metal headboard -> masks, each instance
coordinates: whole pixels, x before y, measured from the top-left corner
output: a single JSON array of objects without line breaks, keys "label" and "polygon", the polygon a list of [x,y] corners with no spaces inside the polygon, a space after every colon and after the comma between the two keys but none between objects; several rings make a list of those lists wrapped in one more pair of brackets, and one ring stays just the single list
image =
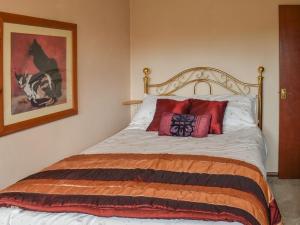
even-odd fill
[{"label": "metal headboard", "polygon": [[[208,85],[210,94],[213,94],[213,85],[219,86],[225,89],[233,94],[240,95],[245,95],[253,93],[252,89],[257,89],[257,102],[258,100],[257,114],[258,126],[262,128],[263,99],[263,78],[264,67],[260,66],[258,69],[258,81],[256,84],[244,82],[229,74],[221,70],[215,68],[209,67],[196,67],[187,69],[173,76],[165,82],[159,83],[154,84],[150,83],[150,76],[151,70],[148,68],[144,68],[143,71],[144,75],[143,79],[144,83],[144,93],[148,94],[152,89],[156,95],[164,96],[173,95],[174,93],[188,85],[193,84],[193,90],[195,95],[197,87],[200,83],[204,83]],[[139,104],[143,101],[139,100],[133,100],[124,102],[125,105]]]}]

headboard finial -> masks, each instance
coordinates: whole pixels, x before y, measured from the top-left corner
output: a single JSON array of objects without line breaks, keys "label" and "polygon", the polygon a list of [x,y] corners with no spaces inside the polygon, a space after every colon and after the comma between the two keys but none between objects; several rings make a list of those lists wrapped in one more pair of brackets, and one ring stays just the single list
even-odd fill
[{"label": "headboard finial", "polygon": [[266,69],[262,66],[259,66],[258,69],[259,75],[262,76],[262,74],[265,70]]},{"label": "headboard finial", "polygon": [[143,72],[146,77],[147,76],[149,75],[151,71],[150,72],[150,68],[146,67],[143,69]]},{"label": "headboard finial", "polygon": [[144,85],[144,93],[147,94],[148,94],[149,90],[149,79],[150,81],[149,75],[151,71],[150,68],[146,67],[143,69],[144,77],[143,76]]}]

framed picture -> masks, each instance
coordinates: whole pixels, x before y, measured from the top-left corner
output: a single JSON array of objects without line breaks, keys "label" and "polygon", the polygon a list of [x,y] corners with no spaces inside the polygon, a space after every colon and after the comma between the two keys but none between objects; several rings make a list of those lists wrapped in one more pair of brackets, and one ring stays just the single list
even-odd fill
[{"label": "framed picture", "polygon": [[4,135],[63,118],[73,115],[78,114],[77,99],[77,25],[75,24],[37,18],[0,12],[0,117],[0,136]]}]

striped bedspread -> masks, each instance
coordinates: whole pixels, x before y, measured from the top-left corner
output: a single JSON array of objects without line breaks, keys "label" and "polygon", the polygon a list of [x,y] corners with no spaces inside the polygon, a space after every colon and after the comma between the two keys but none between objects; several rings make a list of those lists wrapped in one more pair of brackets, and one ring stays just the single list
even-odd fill
[{"label": "striped bedspread", "polygon": [[78,155],[67,158],[45,169],[22,180],[0,192],[0,206],[10,207],[15,206],[30,210],[49,212],[74,212],[85,213],[105,217],[115,216],[119,217],[140,218],[184,219],[223,221],[234,221],[249,225],[273,225],[282,224],[278,208],[266,181],[259,170],[254,166],[241,161],[217,157],[186,155],[156,154],[95,154],[93,155]]}]

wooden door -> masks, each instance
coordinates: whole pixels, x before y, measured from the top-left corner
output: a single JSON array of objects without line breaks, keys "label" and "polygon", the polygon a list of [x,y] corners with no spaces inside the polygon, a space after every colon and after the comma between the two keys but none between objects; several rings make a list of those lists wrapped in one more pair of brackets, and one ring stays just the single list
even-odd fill
[{"label": "wooden door", "polygon": [[300,178],[300,5],[285,5],[283,6],[279,6],[279,28],[280,50],[280,114],[279,161],[279,178]]}]

